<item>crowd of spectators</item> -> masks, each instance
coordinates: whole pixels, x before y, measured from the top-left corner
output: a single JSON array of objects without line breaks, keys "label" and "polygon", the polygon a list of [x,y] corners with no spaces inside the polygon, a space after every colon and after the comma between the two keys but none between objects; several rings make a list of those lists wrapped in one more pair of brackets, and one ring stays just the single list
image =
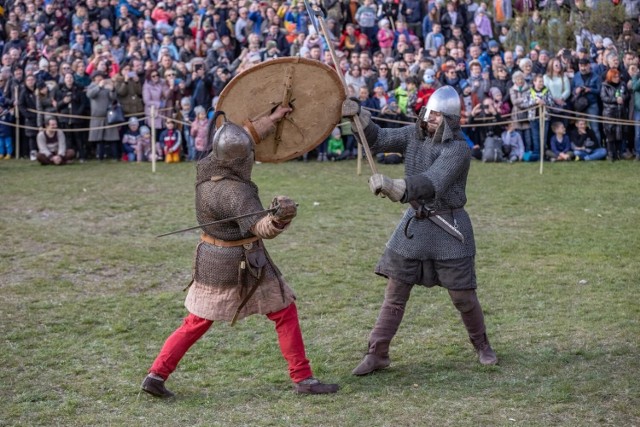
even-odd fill
[{"label": "crowd of spectators", "polygon": [[[302,56],[340,67],[345,75],[349,94],[371,109],[381,126],[400,126],[413,120],[439,85],[452,85],[460,94],[466,133],[475,158],[481,159],[486,140],[501,138],[507,160],[538,160],[541,152],[550,160],[640,159],[640,82],[638,55],[640,44],[640,12],[637,0],[614,0],[628,15],[617,37],[602,37],[582,27],[571,46],[546,46],[535,38],[543,21],[540,11],[552,10],[569,22],[580,22],[600,0],[495,0],[491,2],[468,0],[320,0],[330,34],[328,41],[315,32],[302,0],[210,0],[5,0],[2,4],[0,90],[0,155],[7,160],[16,155],[15,106],[19,109],[20,155],[45,164],[63,164],[74,159],[113,159],[139,162],[152,158],[150,135],[156,135],[156,157],[166,161],[195,160],[207,154],[206,130],[220,92],[235,75],[259,63],[281,56]],[[354,157],[356,143],[349,125],[343,123],[317,151],[318,160],[339,160]],[[107,112],[118,104],[127,120],[120,126],[108,126]],[[334,45],[340,62],[334,65],[326,43]],[[552,113],[539,118],[540,105],[544,105]],[[590,115],[571,119],[571,111]],[[636,120],[635,127],[619,120]],[[152,105],[157,113],[151,122]]]}]

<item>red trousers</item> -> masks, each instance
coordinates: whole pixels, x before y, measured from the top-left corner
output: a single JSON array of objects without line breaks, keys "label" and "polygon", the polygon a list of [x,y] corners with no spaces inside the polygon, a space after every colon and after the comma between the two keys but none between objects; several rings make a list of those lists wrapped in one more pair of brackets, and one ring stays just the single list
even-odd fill
[{"label": "red trousers", "polygon": [[[275,322],[275,326],[281,351],[288,364],[289,375],[295,384],[312,376],[309,360],[306,358],[304,344],[298,318],[296,305],[293,303],[284,309],[267,315],[269,319]],[[166,380],[176,368],[179,362],[192,345],[207,332],[213,323],[212,321],[190,314],[183,320],[182,325],[168,337],[155,361],[148,372],[158,375]]]}]

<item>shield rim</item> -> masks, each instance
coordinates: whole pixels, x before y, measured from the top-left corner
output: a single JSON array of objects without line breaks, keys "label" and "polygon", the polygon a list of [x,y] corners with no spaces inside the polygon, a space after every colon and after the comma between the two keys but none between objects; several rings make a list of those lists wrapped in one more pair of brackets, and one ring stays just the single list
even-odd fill
[{"label": "shield rim", "polygon": [[[228,97],[228,94],[236,84],[240,81],[242,76],[255,72],[262,68],[268,67],[274,64],[282,63],[289,64],[293,64],[300,63],[314,66],[319,68],[323,68],[327,71],[330,78],[334,80],[337,87],[343,88],[341,94],[346,100],[346,92],[342,82],[335,69],[317,60],[299,57],[280,57],[263,62],[252,67],[233,77],[221,92],[216,105],[216,112],[219,104]],[[307,151],[308,152],[312,150],[318,146],[332,133],[333,127],[329,127],[321,136],[312,148]],[[281,159],[266,161],[272,163],[279,163],[287,161],[300,156],[300,153],[293,153]],[[340,123],[342,115],[338,114],[337,122],[334,127]],[[265,161],[256,157],[256,161]]]}]

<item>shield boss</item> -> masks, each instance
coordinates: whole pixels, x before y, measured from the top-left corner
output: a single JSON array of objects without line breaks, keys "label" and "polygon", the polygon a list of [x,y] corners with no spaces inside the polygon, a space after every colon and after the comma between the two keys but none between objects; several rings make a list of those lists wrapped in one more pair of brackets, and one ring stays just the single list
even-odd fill
[{"label": "shield boss", "polygon": [[334,69],[318,61],[296,57],[287,57],[270,60],[257,65],[239,74],[230,81],[220,94],[216,109],[224,112],[229,120],[240,125],[247,120],[252,120],[270,113],[277,105],[290,103],[294,110],[277,125],[276,132],[272,133],[255,147],[256,160],[269,163],[283,162],[300,156],[316,147],[327,138],[335,126],[340,123],[342,103],[345,99],[345,93],[340,79]]}]

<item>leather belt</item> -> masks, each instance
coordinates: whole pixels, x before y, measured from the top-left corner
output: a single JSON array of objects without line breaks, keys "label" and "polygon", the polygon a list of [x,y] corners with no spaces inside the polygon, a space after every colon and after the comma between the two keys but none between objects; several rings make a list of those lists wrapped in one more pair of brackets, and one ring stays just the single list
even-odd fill
[{"label": "leather belt", "polygon": [[246,244],[252,243],[260,239],[256,236],[248,238],[234,241],[225,241],[211,236],[204,233],[201,233],[201,240],[205,242],[216,246],[223,247],[233,247],[242,246]]},{"label": "leather belt", "polygon": [[[420,204],[414,200],[409,202],[415,211],[415,218],[420,219],[428,218],[428,219],[446,232],[464,244],[464,235],[457,229],[457,225],[452,225],[444,219],[441,215],[452,214],[463,210],[463,208],[459,208],[437,211],[429,209],[427,206]],[[405,236],[409,239],[413,238],[413,234],[409,236],[408,229],[413,218],[412,216],[405,226],[404,232]]]}]

